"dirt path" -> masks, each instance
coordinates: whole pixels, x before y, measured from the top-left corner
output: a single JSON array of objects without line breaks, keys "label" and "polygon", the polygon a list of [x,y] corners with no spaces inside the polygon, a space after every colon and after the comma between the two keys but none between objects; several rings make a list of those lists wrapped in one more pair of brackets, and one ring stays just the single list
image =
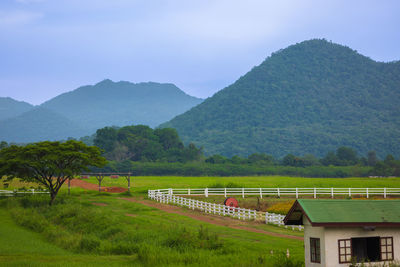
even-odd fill
[{"label": "dirt path", "polygon": [[[255,232],[277,237],[299,240],[303,241],[303,237],[289,235],[272,232],[267,231],[247,226],[243,226],[244,222],[239,220],[226,217],[221,217],[217,215],[213,215],[209,214],[205,215],[198,212],[188,210],[186,211],[182,211],[182,208],[166,204],[162,204],[157,202],[135,198],[120,198],[125,200],[138,203],[164,211],[170,213],[178,214],[192,218],[201,221],[216,225],[224,226],[235,229],[245,230],[251,232]],[[245,224],[252,225],[256,225],[256,223],[248,222]]]},{"label": "dirt path", "polygon": [[[98,185],[91,183],[78,179],[72,179],[71,182],[71,186],[76,187],[80,187],[84,189],[91,190],[98,190]],[[127,190],[126,188],[118,187],[103,187],[102,185],[101,190],[101,191],[106,192],[115,193],[119,193],[126,192]]]}]

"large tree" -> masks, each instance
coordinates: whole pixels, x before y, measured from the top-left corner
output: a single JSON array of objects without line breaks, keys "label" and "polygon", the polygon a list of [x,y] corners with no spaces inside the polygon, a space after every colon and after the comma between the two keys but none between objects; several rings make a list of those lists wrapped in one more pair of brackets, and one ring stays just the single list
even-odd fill
[{"label": "large tree", "polygon": [[99,148],[92,146],[88,146],[81,142],[70,140],[66,142],[52,142],[48,141],[29,144],[25,146],[19,146],[13,145],[0,150],[0,177],[4,176],[8,180],[15,178],[19,178],[25,181],[35,182],[45,186],[48,190],[50,194],[50,205],[52,205],[61,186],[69,179],[73,179],[73,177],[88,169],[89,166],[103,167],[107,162],[100,154]]}]

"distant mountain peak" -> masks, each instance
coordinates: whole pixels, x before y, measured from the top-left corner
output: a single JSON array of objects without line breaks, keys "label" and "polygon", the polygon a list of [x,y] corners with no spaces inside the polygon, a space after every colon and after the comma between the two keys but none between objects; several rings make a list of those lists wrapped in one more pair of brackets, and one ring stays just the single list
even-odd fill
[{"label": "distant mountain peak", "polygon": [[320,156],[340,146],[350,146],[364,154],[370,150],[375,150],[381,156],[389,153],[400,156],[400,144],[396,141],[400,136],[400,105],[400,71],[399,64],[376,62],[348,47],[330,42],[323,39],[312,39],[287,47],[276,52],[231,85],[218,92],[212,97],[183,114],[178,116],[163,126],[176,128],[185,142],[191,142],[204,147],[205,152],[209,154],[220,153],[227,156],[244,155],[259,152],[280,156],[290,153],[298,155],[309,153]]},{"label": "distant mountain peak", "polygon": [[[80,87],[75,90],[62,94],[40,105],[40,112],[33,110],[19,118],[15,118],[15,124],[11,121],[4,122],[0,121],[0,125],[4,125],[3,130],[0,126],[0,140],[13,141],[17,142],[21,140],[37,141],[52,137],[52,128],[61,126],[64,120],[66,125],[70,125],[71,131],[66,131],[68,136],[75,137],[93,134],[97,129],[112,125],[121,126],[136,124],[143,124],[154,127],[164,122],[202,102],[202,100],[188,95],[174,85],[151,82],[141,83],[132,83],[125,81],[114,82],[108,78],[98,83]],[[45,135],[38,127],[48,130]],[[47,117],[49,125],[44,125]],[[53,136],[59,138],[61,133]],[[28,130],[24,125],[30,125]],[[49,114],[45,116],[47,109]],[[18,131],[20,134],[12,134]],[[25,139],[22,135],[27,135]]]},{"label": "distant mountain peak", "polygon": [[34,106],[28,103],[23,101],[19,101],[9,97],[0,97],[0,120],[2,120],[17,116],[33,108]]}]

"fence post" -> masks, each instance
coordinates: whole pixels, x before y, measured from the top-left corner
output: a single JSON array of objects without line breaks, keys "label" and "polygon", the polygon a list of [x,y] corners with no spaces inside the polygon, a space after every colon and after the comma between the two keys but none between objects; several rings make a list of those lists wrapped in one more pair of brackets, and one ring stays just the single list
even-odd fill
[{"label": "fence post", "polygon": [[169,188],[169,195],[173,195],[173,189],[171,188]]},{"label": "fence post", "polygon": [[262,200],[263,195],[262,197],[262,188],[260,188],[260,197]]},{"label": "fence post", "polygon": [[244,188],[242,188],[242,198],[245,198],[244,192]]},{"label": "fence post", "polygon": [[331,198],[334,198],[334,191],[332,187],[331,190]]},{"label": "fence post", "polygon": [[384,189],[384,198],[386,198],[386,186]]},{"label": "fence post", "polygon": [[205,193],[205,197],[208,197],[208,188],[205,188],[204,195]]},{"label": "fence post", "polygon": [[280,188],[277,188],[277,192],[279,198],[280,196]]},{"label": "fence post", "polygon": [[227,195],[227,191],[225,187],[224,189],[224,196],[226,199]]},{"label": "fence post", "polygon": [[367,187],[366,190],[366,197],[369,198],[369,191]]},{"label": "fence post", "polygon": [[314,200],[316,197],[316,188],[314,186]]},{"label": "fence post", "polygon": [[298,188],[296,188],[296,199],[298,199]]},{"label": "fence post", "polygon": [[189,187],[188,192],[189,197],[191,194],[191,189]]},{"label": "fence post", "polygon": [[351,197],[351,188],[349,188],[349,197]]}]

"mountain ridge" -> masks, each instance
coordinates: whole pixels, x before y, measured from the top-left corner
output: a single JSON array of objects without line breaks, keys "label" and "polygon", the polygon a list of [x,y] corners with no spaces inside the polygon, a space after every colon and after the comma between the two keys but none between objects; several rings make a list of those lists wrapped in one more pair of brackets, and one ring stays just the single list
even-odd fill
[{"label": "mountain ridge", "polygon": [[[377,62],[356,52],[348,47],[318,39],[314,39],[296,44],[272,54],[259,65],[253,68],[231,85],[221,90],[197,106],[160,126],[163,127],[175,127],[185,143],[190,141],[202,146],[208,154],[220,153],[227,156],[237,155],[246,155],[257,152],[269,153],[275,156],[282,156],[288,153],[300,154],[311,153],[319,156],[342,145],[351,146],[363,154],[368,150],[377,150],[380,155],[387,153],[398,154],[399,145],[391,146],[396,138],[400,137],[400,118],[396,115],[400,110],[396,102],[400,100],[400,66],[399,61],[387,63]],[[351,136],[352,131],[363,138]],[[378,139],[389,139],[386,142]],[[381,128],[391,129],[386,131]]]},{"label": "mountain ridge", "polygon": [[[151,82],[143,83],[132,83],[124,81],[116,82],[106,79],[94,85],[83,86],[55,97],[38,106],[41,112],[31,110],[32,114],[25,114],[21,117],[15,116],[20,125],[7,121],[0,121],[0,139],[12,142],[28,142],[46,140],[43,136],[51,139],[58,138],[79,137],[92,134],[98,129],[107,126],[123,126],[135,124],[144,124],[154,127],[187,110],[202,101],[202,99],[190,96],[174,85]],[[44,133],[39,129],[44,127],[44,122],[34,116],[44,116],[46,110],[52,112],[48,117],[49,121],[45,128],[50,128],[58,127],[60,121],[66,120],[65,124],[70,126],[72,131],[66,130],[66,134],[53,136],[45,134],[42,136],[38,133]],[[32,137],[27,139],[13,133],[18,132],[24,128],[25,134]],[[24,124],[31,126],[31,130],[25,129]],[[37,130],[34,122],[39,122]],[[30,118],[24,122],[24,118]]]},{"label": "mountain ridge", "polygon": [[0,120],[2,120],[14,117],[19,115],[33,108],[35,107],[31,104],[24,101],[19,101],[14,99],[10,97],[0,97]]}]

